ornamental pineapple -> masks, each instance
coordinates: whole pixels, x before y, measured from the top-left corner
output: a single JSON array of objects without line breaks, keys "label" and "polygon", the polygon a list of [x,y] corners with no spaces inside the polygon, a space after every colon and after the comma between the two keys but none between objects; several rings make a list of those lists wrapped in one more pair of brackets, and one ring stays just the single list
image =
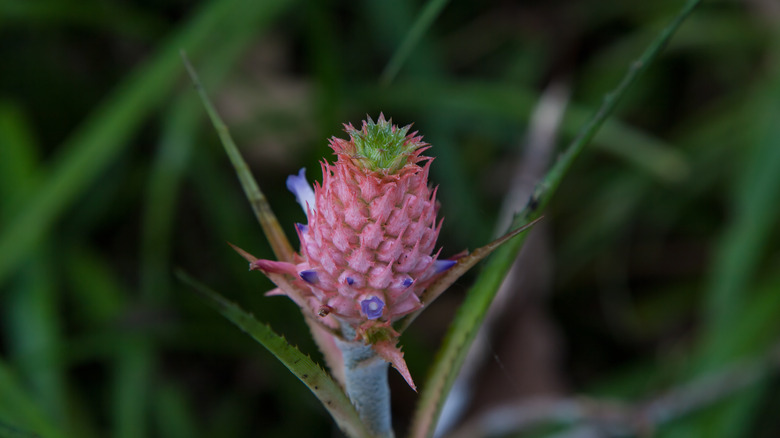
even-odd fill
[{"label": "ornamental pineapple", "polygon": [[372,345],[378,354],[393,364],[414,388],[400,351],[395,347],[398,335],[389,324],[403,316],[422,308],[420,295],[439,275],[455,264],[456,260],[438,260],[434,249],[441,225],[437,218],[436,190],[427,184],[431,158],[420,154],[429,147],[416,132],[409,134],[409,126],[398,128],[381,115],[376,123],[369,118],[358,131],[350,124],[344,126],[350,140],[332,138],[329,145],[338,157],[334,163],[322,162],[323,182],[310,186],[305,177],[305,169],[287,179],[287,184],[306,214],[309,224],[296,224],[301,248],[292,263],[263,260],[253,260],[251,267],[263,271],[279,287],[269,293],[288,295],[308,314],[334,330],[343,330],[343,324],[348,324],[365,343]]}]

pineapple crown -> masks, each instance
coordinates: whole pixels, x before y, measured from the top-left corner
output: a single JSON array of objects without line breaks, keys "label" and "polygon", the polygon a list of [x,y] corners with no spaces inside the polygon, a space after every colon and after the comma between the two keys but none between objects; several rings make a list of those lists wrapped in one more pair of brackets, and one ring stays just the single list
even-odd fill
[{"label": "pineapple crown", "polygon": [[370,171],[382,173],[386,175],[395,174],[410,163],[415,163],[424,157],[418,157],[428,144],[423,142],[421,136],[416,136],[416,132],[408,134],[411,124],[400,128],[392,123],[392,119],[386,120],[381,113],[376,123],[369,117],[364,121],[360,130],[356,129],[350,124],[345,125],[345,131],[351,136],[349,141],[336,138],[331,139],[331,147],[339,154],[345,154],[357,165]]}]

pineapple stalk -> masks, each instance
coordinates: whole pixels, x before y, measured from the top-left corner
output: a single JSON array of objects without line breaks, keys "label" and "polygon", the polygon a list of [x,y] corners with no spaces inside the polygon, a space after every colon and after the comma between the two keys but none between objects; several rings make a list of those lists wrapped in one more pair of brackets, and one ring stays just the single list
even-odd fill
[{"label": "pineapple stalk", "polygon": [[[391,420],[390,399],[390,392],[388,384],[388,363],[375,352],[371,346],[359,341],[349,341],[336,339],[336,343],[342,353],[344,361],[344,375],[346,392],[364,424],[376,437],[387,438],[394,437]],[[353,339],[356,335],[355,331],[349,324],[343,324],[343,332],[344,339]]]}]

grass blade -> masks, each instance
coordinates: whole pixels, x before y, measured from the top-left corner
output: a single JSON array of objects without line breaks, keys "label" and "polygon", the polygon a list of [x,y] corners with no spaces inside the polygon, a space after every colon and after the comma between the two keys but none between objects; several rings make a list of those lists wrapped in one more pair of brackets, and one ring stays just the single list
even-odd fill
[{"label": "grass blade", "polygon": [[11,436],[10,432],[15,432],[15,427],[27,429],[46,437],[57,438],[63,438],[68,437],[44,413],[42,407],[38,405],[32,396],[21,384],[16,376],[6,363],[0,361],[0,422],[12,421],[16,423],[11,428],[5,427]]},{"label": "grass blade", "polygon": [[[411,429],[411,436],[416,438],[432,436],[445,396],[451,387],[463,361],[493,298],[528,234],[522,234],[497,250],[477,279],[459,310],[438,353],[428,380],[424,387]],[[678,28],[700,2],[700,0],[690,0],[676,17],[660,34],[631,66],[617,87],[606,96],[601,106],[587,123],[534,191],[525,209],[514,217],[512,229],[539,217],[540,212],[549,201],[574,161],[615,108],[619,100],[636,79],[660,53]]]},{"label": "grass blade", "polygon": [[0,438],[39,438],[39,435],[29,432],[20,430],[2,423],[0,423]]},{"label": "grass blade", "polygon": [[[21,266],[19,275],[6,292],[3,308],[5,327],[4,340],[7,344],[7,351],[15,364],[21,381],[26,382],[44,414],[51,418],[52,422],[62,429],[71,430],[66,413],[68,404],[66,394],[65,373],[58,346],[62,341],[62,322],[57,310],[59,293],[58,286],[54,279],[54,260],[51,249],[36,252],[29,262]],[[4,145],[7,158],[0,167],[0,185],[2,192],[0,199],[0,212],[9,213],[15,209],[14,203],[23,199],[26,194],[30,193],[39,181],[40,171],[38,156],[39,148],[23,113],[9,104],[0,104],[0,144]],[[0,222],[8,218],[5,214],[0,213]]]},{"label": "grass blade", "polygon": [[[203,116],[199,101],[190,89],[182,90],[170,106],[164,119],[158,150],[150,172],[143,221],[141,249],[142,258],[141,273],[141,289],[144,297],[151,300],[167,296],[171,271],[169,262],[171,250],[172,232],[176,216],[176,207],[182,179],[190,159],[192,148],[196,140]],[[211,53],[204,60],[206,67],[204,78],[207,83],[219,84],[247,47],[264,28],[257,24],[258,18],[246,13],[221,35],[219,51]]]},{"label": "grass blade", "polygon": [[292,262],[294,251],[282,229],[265,196],[260,189],[234,142],[227,127],[215,109],[204,89],[195,71],[184,52],[181,55],[188,72],[199,94],[209,116],[234,167],[243,189],[264,232],[278,260]]},{"label": "grass blade", "polygon": [[[777,75],[780,64],[776,63],[768,73],[768,80],[757,97],[760,116],[745,128],[757,136],[732,201],[734,216],[722,233],[710,271],[704,308],[705,323],[701,339],[701,349],[697,373],[709,372],[723,362],[757,354],[767,348],[766,343],[755,342],[762,336],[770,335],[776,338],[778,332],[773,323],[776,319],[777,304],[762,297],[756,286],[762,262],[771,245],[771,236],[775,232],[780,211],[777,200],[780,195],[780,99],[780,82]],[[755,408],[769,392],[765,386],[759,386],[719,406],[696,424],[697,432],[706,435],[720,434],[724,436],[737,435],[749,427],[757,413]],[[751,310],[758,301],[763,303],[759,310],[769,313],[762,315]],[[768,299],[779,296],[775,288]],[[780,47],[776,38],[775,55]],[[745,321],[756,325],[746,326]]]},{"label": "grass blade", "polygon": [[381,76],[380,81],[382,85],[386,86],[390,84],[398,73],[405,62],[426,31],[441,12],[449,0],[430,0],[418,16],[416,21],[409,30],[404,40],[391,58],[384,70]]},{"label": "grass blade", "polygon": [[[485,258],[501,246],[521,233],[527,230],[541,220],[542,216],[528,223],[517,229],[513,230],[490,243],[477,249],[473,252],[458,259],[455,265],[449,269],[445,274],[430,285],[425,291],[420,298],[422,303],[427,307],[458,279],[480,261]],[[398,330],[402,333],[425,308],[423,308],[405,317],[398,322]]]},{"label": "grass blade", "polygon": [[[234,142],[227,128],[208,97],[194,69],[183,52],[182,58],[209,116],[234,167],[245,193],[262,228],[278,260],[287,261],[293,261],[294,251],[291,246],[268,202],[251,173]],[[329,339],[329,335],[318,325],[312,322],[309,318],[304,318],[312,333],[313,339],[324,356],[327,364],[339,379],[342,361],[340,353]]]},{"label": "grass blade", "polygon": [[[215,34],[219,33],[220,26],[229,26],[234,13],[245,13],[241,0],[221,1],[208,2],[198,13],[175,34],[170,37],[148,63],[134,72],[103,104],[98,106],[82,127],[75,132],[61,148],[49,172],[49,176],[8,224],[0,237],[0,284],[4,281],[21,260],[25,258],[45,236],[57,219],[79,195],[119,154],[127,145],[130,137],[144,119],[168,94],[180,73],[180,66],[176,53],[183,47],[196,52]],[[265,11],[277,9],[280,2],[265,2],[261,9]]]},{"label": "grass blade", "polygon": [[186,397],[186,391],[182,388],[169,384],[156,390],[154,397],[156,408],[158,428],[160,435],[169,438],[191,438],[201,436],[198,432],[197,427],[198,423],[196,415],[191,408]]},{"label": "grass blade", "polygon": [[116,354],[113,370],[113,418],[114,436],[118,438],[131,438],[149,435],[149,428],[146,409],[153,387],[153,372],[156,360],[153,354],[153,346],[149,339],[142,334],[133,333],[120,340],[124,345]]},{"label": "grass blade", "polygon": [[744,171],[744,178],[734,203],[735,217],[724,233],[711,270],[706,317],[709,331],[713,334],[717,332],[729,332],[734,320],[740,318],[738,310],[744,307],[750,296],[744,293],[749,289],[759,266],[759,261],[770,241],[768,237],[777,223],[777,218],[780,212],[777,201],[780,194],[780,132],[778,128],[780,121],[780,81],[775,86],[774,98],[764,112],[763,127],[755,127],[762,135],[752,154],[751,161]]},{"label": "grass blade", "polygon": [[351,437],[366,437],[371,436],[363,425],[355,409],[341,388],[322,368],[276,333],[268,326],[258,321],[254,317],[206,286],[196,281],[182,271],[176,271],[179,279],[193,288],[225,317],[262,345],[275,356],[297,377],[303,382],[320,401],[333,418],[344,433]]}]

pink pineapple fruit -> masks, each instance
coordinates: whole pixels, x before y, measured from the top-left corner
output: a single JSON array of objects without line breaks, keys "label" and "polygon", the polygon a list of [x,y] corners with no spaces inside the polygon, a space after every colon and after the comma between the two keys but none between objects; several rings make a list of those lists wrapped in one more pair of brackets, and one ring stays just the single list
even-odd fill
[{"label": "pink pineapple fruit", "polygon": [[422,307],[420,295],[440,274],[456,264],[455,260],[438,260],[434,248],[441,225],[437,220],[436,190],[428,186],[428,174],[432,158],[420,154],[429,147],[416,132],[409,134],[409,127],[398,128],[381,115],[376,123],[369,118],[359,131],[351,125],[344,125],[350,140],[332,138],[329,145],[337,155],[335,163],[322,162],[323,183],[310,186],[305,177],[305,169],[287,179],[287,184],[306,213],[309,224],[296,224],[301,247],[293,263],[264,260],[253,260],[251,267],[262,271],[279,287],[268,294],[284,294],[293,299],[306,313],[334,331],[341,331],[347,323],[362,341],[371,345],[377,353],[396,367],[410,385],[414,387],[400,351],[396,346],[398,335],[391,327],[392,322]]}]

